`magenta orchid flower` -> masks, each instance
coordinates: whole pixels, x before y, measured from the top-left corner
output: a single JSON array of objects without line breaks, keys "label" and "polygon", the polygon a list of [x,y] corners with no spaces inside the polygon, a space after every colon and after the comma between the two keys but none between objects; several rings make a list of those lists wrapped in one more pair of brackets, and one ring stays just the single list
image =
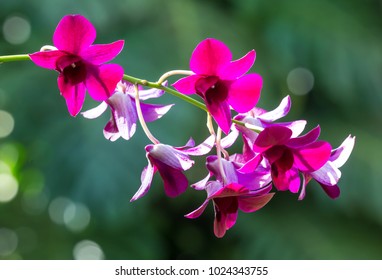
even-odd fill
[{"label": "magenta orchid flower", "polygon": [[148,160],[148,166],[145,167],[141,175],[141,186],[131,200],[134,201],[144,196],[149,191],[154,174],[159,171],[162,180],[163,178],[165,194],[170,197],[175,197],[185,192],[188,186],[188,181],[183,172],[191,168],[194,163],[194,161],[190,159],[190,156],[199,156],[207,154],[214,146],[215,137],[212,135],[197,147],[191,138],[184,147],[174,147],[164,144],[153,144],[145,146],[146,152],[146,156]]},{"label": "magenta orchid flower", "polygon": [[196,74],[180,79],[172,85],[179,91],[184,94],[192,94],[196,93],[204,99],[208,110],[224,133],[228,134],[232,123],[230,106],[239,113],[244,113],[252,109],[257,103],[260,97],[260,93],[262,88],[262,79],[260,75],[254,73],[245,75],[252,66],[255,60],[255,50],[249,52],[243,57],[237,60],[233,61],[231,52],[225,44],[215,39],[209,38],[199,43],[193,52],[190,61],[190,69]]},{"label": "magenta orchid flower", "polygon": [[80,111],[83,105],[85,98],[85,91],[87,90],[92,98],[97,101],[105,101],[112,95],[117,84],[122,78],[124,72],[122,67],[116,64],[102,64],[115,58],[121,51],[124,44],[123,39],[110,44],[96,45],[92,45],[96,37],[96,31],[94,27],[86,18],[81,15],[66,15],[59,23],[53,35],[53,42],[56,49],[47,51],[42,51],[30,54],[31,60],[37,65],[44,68],[59,71],[58,82],[58,87],[62,96],[65,98],[69,112],[72,116],[76,116]]},{"label": "magenta orchid flower", "polygon": [[300,188],[300,179],[299,172],[306,173],[310,173],[319,170],[329,159],[331,152],[331,147],[328,142],[316,140],[321,132],[319,126],[309,132],[305,135],[291,139],[292,134],[292,130],[283,126],[274,125],[266,128],[260,132],[258,136],[254,142],[253,151],[261,154],[262,157],[266,158],[271,166],[271,173],[273,182],[276,188],[281,191],[289,190],[294,193],[298,192]]},{"label": "magenta orchid flower", "polygon": [[229,161],[222,159],[221,162],[224,175],[222,173],[216,156],[209,156],[207,159],[207,167],[212,175],[216,176],[216,181],[208,181],[209,177],[193,185],[193,187],[199,190],[205,189],[207,193],[207,197],[200,207],[184,216],[191,219],[197,218],[203,213],[210,201],[213,202],[215,216],[214,223],[214,234],[220,238],[224,236],[227,230],[234,226],[236,222],[239,210],[246,213],[254,212],[260,209],[270,201],[275,193],[269,193],[271,188],[269,172],[256,171],[251,174],[243,174],[238,172],[238,168],[234,162]]},{"label": "magenta orchid flower", "polygon": [[[99,117],[109,106],[111,110],[111,117],[104,128],[103,132],[106,139],[111,141],[115,141],[121,137],[126,140],[129,140],[134,134],[136,130],[136,125],[138,118],[135,102],[135,89],[132,83],[122,81],[117,84],[115,92],[109,99],[103,102],[98,106],[82,113],[85,118],[91,119]],[[160,118],[169,111],[173,105],[146,104],[141,102],[140,105],[145,122],[151,122]],[[139,92],[139,100],[146,100],[150,98],[156,98],[163,95],[165,91],[158,89],[141,90]],[[165,86],[167,83],[163,83]]]},{"label": "magenta orchid flower", "polygon": [[325,192],[330,198],[334,199],[338,198],[340,194],[340,190],[337,184],[341,176],[341,171],[338,169],[345,164],[349,157],[354,147],[355,143],[355,137],[349,135],[337,149],[332,150],[328,161],[319,169],[310,173],[303,173],[304,179],[304,183],[299,198],[301,201],[305,196],[306,186],[312,178],[316,180],[320,185]]}]

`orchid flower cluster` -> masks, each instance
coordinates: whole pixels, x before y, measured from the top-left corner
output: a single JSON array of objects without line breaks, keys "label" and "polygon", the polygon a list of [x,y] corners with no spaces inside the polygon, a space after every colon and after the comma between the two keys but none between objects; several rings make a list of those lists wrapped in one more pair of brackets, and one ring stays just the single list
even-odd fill
[{"label": "orchid flower cluster", "polygon": [[[123,66],[107,63],[116,57],[123,48],[125,41],[121,40],[108,44],[93,44],[97,35],[94,26],[82,15],[66,15],[59,23],[53,35],[53,46],[43,46],[40,51],[31,54],[0,57],[0,62],[29,59],[38,66],[58,72],[58,90],[65,100],[70,115],[75,116],[79,114],[88,119],[96,118],[109,109],[110,117],[103,130],[104,137],[112,142],[120,138],[127,140],[132,139],[139,121],[150,142],[145,148],[147,163],[141,174],[141,185],[130,201],[139,200],[149,192],[155,172],[163,179],[164,193],[171,198],[179,196],[189,188],[206,193],[206,199],[197,209],[184,216],[193,219],[200,216],[211,201],[214,209],[214,234],[221,238],[236,222],[239,210],[246,213],[257,211],[266,205],[278,191],[288,191],[298,195],[299,201],[305,197],[307,185],[313,178],[330,198],[335,199],[341,194],[338,185],[341,174],[339,168],[346,162],[352,151],[356,138],[349,135],[338,148],[333,149],[329,142],[319,140],[320,130],[319,126],[302,135],[307,122],[303,120],[280,122],[281,118],[287,115],[291,107],[290,96],[285,97],[277,108],[269,111],[257,107],[263,84],[262,77],[255,73],[246,74],[254,64],[256,54],[253,49],[237,60],[232,60],[231,50],[221,41],[211,38],[201,41],[194,50],[190,59],[190,70],[176,70],[167,72],[156,82],[150,82],[124,74]],[[207,112],[208,138],[197,146],[192,138],[182,147],[176,147],[159,141],[149,130],[146,123],[156,121],[169,111],[174,104],[166,105],[143,103],[152,98],[158,98],[167,92]],[[198,182],[190,184],[185,174],[194,164],[193,157],[206,157],[206,177]],[[87,111],[82,110],[87,90],[91,98],[101,103],[96,107]],[[239,138],[242,145],[241,153],[229,154],[228,150]],[[169,87],[167,79],[173,75],[185,75]]]}]

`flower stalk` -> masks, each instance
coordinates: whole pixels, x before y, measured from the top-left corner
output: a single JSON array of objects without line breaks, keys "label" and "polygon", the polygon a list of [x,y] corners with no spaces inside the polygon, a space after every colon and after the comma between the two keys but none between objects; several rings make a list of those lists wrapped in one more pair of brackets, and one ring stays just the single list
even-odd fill
[{"label": "flower stalk", "polygon": [[142,128],[144,131],[149,140],[154,144],[158,144],[161,142],[155,138],[150,131],[147,126],[143,116],[142,111],[140,104],[139,95],[139,90],[137,84],[134,84],[135,94],[135,101],[137,112],[138,118]]}]

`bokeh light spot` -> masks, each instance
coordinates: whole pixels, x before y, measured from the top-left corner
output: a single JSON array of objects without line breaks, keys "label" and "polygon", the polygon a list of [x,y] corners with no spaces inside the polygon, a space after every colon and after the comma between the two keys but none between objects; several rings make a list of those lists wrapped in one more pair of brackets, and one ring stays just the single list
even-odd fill
[{"label": "bokeh light spot", "polygon": [[304,95],[311,91],[314,85],[314,77],[311,71],[305,68],[296,68],[290,71],[287,77],[287,84],[289,89],[293,94],[300,95]]},{"label": "bokeh light spot", "polygon": [[3,25],[3,31],[4,37],[7,42],[11,44],[17,45],[26,42],[29,38],[31,34],[31,26],[28,20],[22,17],[18,16],[11,16],[6,19]]},{"label": "bokeh light spot", "polygon": [[73,203],[72,201],[67,198],[63,197],[58,197],[51,201],[51,202],[48,209],[49,215],[52,221],[56,223],[56,224],[63,225],[64,223],[64,213],[66,208]]},{"label": "bokeh light spot", "polygon": [[11,174],[0,174],[0,202],[8,202],[12,200],[16,195],[18,191],[19,187],[18,182]]},{"label": "bokeh light spot", "polygon": [[88,240],[84,240],[79,242],[74,246],[73,253],[74,259],[79,260],[100,260],[104,259],[104,254],[100,246],[96,243],[92,241]]},{"label": "bokeh light spot", "polygon": [[74,203],[67,205],[67,206],[64,211],[64,222],[67,228],[74,232],[78,232],[83,230],[88,226],[91,217],[89,209],[84,205],[80,203]]},{"label": "bokeh light spot", "polygon": [[14,125],[14,119],[12,116],[12,115],[5,111],[1,110],[0,111],[0,138],[2,138],[6,137],[13,131]]},{"label": "bokeh light spot", "polygon": [[18,238],[15,232],[14,231],[7,228],[0,228],[0,256],[5,257],[10,255],[15,252],[16,249],[18,244]]}]

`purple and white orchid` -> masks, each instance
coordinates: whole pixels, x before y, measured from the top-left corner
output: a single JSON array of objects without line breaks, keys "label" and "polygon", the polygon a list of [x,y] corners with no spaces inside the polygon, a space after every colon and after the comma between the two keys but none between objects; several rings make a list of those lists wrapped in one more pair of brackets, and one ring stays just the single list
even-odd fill
[{"label": "purple and white orchid", "polygon": [[[210,201],[213,202],[215,216],[214,223],[214,234],[220,238],[224,236],[227,230],[229,230],[236,222],[238,214],[238,210],[248,213],[257,211],[267,204],[275,193],[269,193],[272,187],[270,183],[271,182],[270,173],[261,168],[250,173],[242,173],[238,171],[240,165],[234,162],[223,159],[219,162],[216,156],[208,156],[206,165],[210,173],[205,179],[193,185],[193,187],[199,190],[206,190],[207,197],[200,207],[184,216],[191,219],[197,218],[203,213]],[[208,181],[211,175],[215,176],[216,181]]]},{"label": "purple and white orchid", "polygon": [[37,65],[44,68],[59,71],[58,82],[58,87],[63,97],[65,98],[69,112],[72,116],[76,116],[80,111],[83,105],[85,98],[85,90],[87,89],[91,97],[97,101],[104,101],[112,95],[117,84],[122,78],[124,71],[120,65],[114,64],[102,64],[115,58],[121,51],[124,44],[123,39],[110,44],[92,45],[96,37],[96,31],[94,27],[86,18],[81,15],[66,15],[59,23],[53,35],[53,42],[56,49],[37,52],[29,55],[32,61]]},{"label": "purple and white orchid", "polygon": [[254,50],[250,51],[243,57],[232,62],[232,54],[228,47],[223,43],[215,39],[209,38],[199,43],[193,52],[190,61],[190,69],[196,74],[180,79],[172,85],[182,93],[187,95],[196,93],[204,99],[208,110],[224,133],[228,134],[232,123],[230,106],[239,113],[245,113],[252,109],[258,102],[263,83],[260,75],[255,73],[245,75],[254,63],[256,54]]},{"label": "purple and white orchid", "polygon": [[355,143],[355,137],[349,135],[338,148],[332,150],[329,158],[327,162],[319,169],[315,171],[309,173],[305,172],[303,174],[304,178],[304,182],[302,188],[299,198],[301,200],[305,197],[306,187],[308,183],[312,178],[316,180],[320,185],[325,192],[330,198],[334,199],[338,198],[340,194],[340,190],[337,184],[341,176],[341,171],[338,169],[345,164],[349,157],[354,147]]},{"label": "purple and white orchid", "polygon": [[[121,137],[126,140],[129,140],[134,134],[136,130],[136,124],[138,119],[135,101],[135,90],[133,84],[125,81],[121,81],[117,85],[115,92],[109,99],[103,102],[99,106],[81,113],[85,118],[92,119],[99,117],[109,107],[111,110],[111,117],[104,128],[103,132],[106,139],[111,141],[115,141]],[[168,105],[150,104],[140,103],[140,105],[145,122],[151,122],[160,118],[169,111],[173,104]],[[146,100],[150,98],[156,98],[163,95],[164,91],[159,89],[155,89],[143,90],[144,89],[139,90],[139,100]],[[166,81],[163,85],[167,85]]]},{"label": "purple and white orchid", "polygon": [[144,196],[149,191],[154,174],[159,171],[164,183],[164,189],[167,196],[171,197],[175,197],[185,192],[188,186],[188,181],[183,172],[191,168],[194,163],[194,161],[190,159],[190,156],[199,156],[207,154],[214,147],[215,136],[212,135],[196,147],[194,142],[191,138],[184,147],[174,147],[164,144],[153,144],[145,146],[146,152],[146,156],[148,160],[148,165],[144,169],[141,176],[141,186],[131,200],[134,201]]}]

